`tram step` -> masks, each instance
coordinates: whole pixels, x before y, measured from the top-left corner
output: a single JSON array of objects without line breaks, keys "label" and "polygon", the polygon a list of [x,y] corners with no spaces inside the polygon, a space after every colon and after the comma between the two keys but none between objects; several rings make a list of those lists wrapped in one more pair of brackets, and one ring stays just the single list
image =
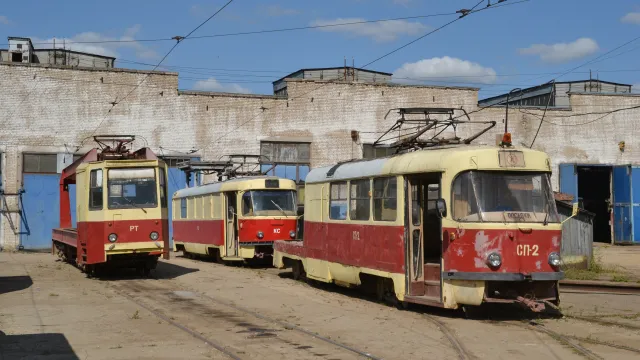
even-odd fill
[{"label": "tram step", "polygon": [[437,281],[439,282],[441,277],[440,270],[440,264],[438,263],[425,263],[424,268],[424,276],[426,281]]},{"label": "tram step", "polygon": [[440,297],[420,296],[412,296],[408,295],[404,297],[406,302],[419,304],[431,306],[436,306],[441,307],[445,306],[441,303]]},{"label": "tram step", "polygon": [[441,286],[440,281],[425,280],[425,295],[429,297],[436,297],[439,299],[441,295]]}]

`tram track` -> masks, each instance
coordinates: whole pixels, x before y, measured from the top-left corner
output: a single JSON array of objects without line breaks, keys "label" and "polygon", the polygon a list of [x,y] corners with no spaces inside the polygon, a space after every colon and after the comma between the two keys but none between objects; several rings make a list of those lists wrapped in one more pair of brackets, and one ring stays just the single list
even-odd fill
[{"label": "tram track", "polygon": [[454,333],[445,323],[438,319],[434,316],[427,314],[421,314],[428,320],[437,326],[449,341],[456,352],[460,360],[469,360],[474,358],[471,355],[462,344]]},{"label": "tram track", "polygon": [[574,340],[572,337],[561,334],[544,326],[544,325],[538,322],[529,320],[531,321],[489,321],[489,323],[496,324],[502,324],[520,327],[545,334],[562,344],[569,347],[581,356],[591,360],[602,360],[603,358],[595,354],[583,346],[579,344],[578,340]]},{"label": "tram track", "polygon": [[[178,329],[198,339],[232,359],[268,358],[267,354],[274,356],[316,359],[323,358],[328,360],[336,359],[362,358],[376,360],[382,359],[356,348],[282,320],[278,320],[206,294],[184,289],[167,283],[150,285],[148,280],[134,280],[121,283],[108,285],[113,291]],[[224,346],[222,341],[212,339],[224,339]]]}]

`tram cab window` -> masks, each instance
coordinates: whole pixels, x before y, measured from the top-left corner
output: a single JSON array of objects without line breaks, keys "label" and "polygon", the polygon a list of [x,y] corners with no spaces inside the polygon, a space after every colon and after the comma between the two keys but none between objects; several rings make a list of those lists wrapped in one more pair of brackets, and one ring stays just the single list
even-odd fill
[{"label": "tram cab window", "polygon": [[350,196],[350,220],[370,220],[370,179],[363,180],[351,181],[350,184],[351,191]]},{"label": "tram cab window", "polygon": [[242,197],[242,213],[246,216],[295,216],[297,207],[295,195],[295,191],[289,190],[252,190],[244,193]]},{"label": "tram cab window", "polygon": [[89,200],[89,210],[101,210],[103,207],[103,183],[102,185],[103,178],[103,169],[97,169],[90,172]]},{"label": "tram cab window", "polygon": [[393,176],[388,178],[379,178],[373,180],[374,191],[373,192],[373,210],[374,220],[379,221],[395,221],[397,216],[397,179]]},{"label": "tram cab window", "polygon": [[245,192],[242,197],[242,207],[243,215],[247,215],[249,216],[253,215],[253,207],[251,197],[251,192]]},{"label": "tram cab window", "polygon": [[167,207],[167,203],[166,184],[165,173],[164,169],[160,168],[159,170],[160,188],[159,186],[160,195],[160,199],[161,207]]},{"label": "tram cab window", "polygon": [[499,222],[559,222],[550,182],[549,175],[545,173],[517,173],[478,171],[469,171],[459,175],[454,182],[453,189],[453,218],[460,221]]},{"label": "tram cab window", "polygon": [[155,177],[155,172],[153,168],[127,168],[125,169],[109,169],[108,174],[108,187],[109,191],[108,198],[108,204],[109,208],[117,208],[121,209],[128,208],[150,208],[157,207],[158,203],[157,198],[157,185]]},{"label": "tram cab window", "polygon": [[330,211],[329,218],[335,220],[346,220],[347,216],[347,182],[342,182],[340,183],[332,183],[330,187]]}]

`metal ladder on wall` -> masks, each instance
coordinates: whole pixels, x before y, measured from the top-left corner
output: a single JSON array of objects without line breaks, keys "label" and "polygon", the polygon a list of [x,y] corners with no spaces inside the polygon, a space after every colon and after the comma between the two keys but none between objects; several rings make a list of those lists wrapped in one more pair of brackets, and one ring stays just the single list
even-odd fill
[{"label": "metal ladder on wall", "polygon": [[[7,220],[12,230],[15,235],[30,234],[30,230],[27,219],[25,213],[22,199],[22,195],[26,191],[23,189],[19,189],[17,193],[7,193],[3,190],[0,190],[0,212]],[[18,214],[22,224],[24,225],[24,231],[18,228],[13,220],[12,214]],[[16,197],[17,199],[16,205],[14,209],[10,208],[7,201],[7,197]]]}]

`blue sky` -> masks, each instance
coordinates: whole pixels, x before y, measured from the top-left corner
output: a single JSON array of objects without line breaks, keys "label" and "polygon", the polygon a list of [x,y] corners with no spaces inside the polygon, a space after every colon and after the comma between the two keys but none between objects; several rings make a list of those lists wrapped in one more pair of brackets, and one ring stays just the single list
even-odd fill
[{"label": "blue sky", "polygon": [[[593,0],[533,0],[473,14],[371,65],[369,69],[394,73],[396,82],[471,85],[481,87],[480,97],[493,96],[511,89],[546,82],[554,77],[551,73],[562,72],[603,54],[640,35],[640,3],[636,0],[597,1]],[[455,18],[448,15],[433,17],[295,31],[196,39],[182,42],[163,64],[180,72],[180,88],[270,94],[272,90],[271,82],[300,68],[341,66],[345,57],[361,66]],[[156,64],[174,43],[169,41],[153,42],[74,44],[73,41],[93,41],[167,38],[186,34],[224,4],[226,0],[161,1],[141,0],[95,2],[69,0],[54,1],[8,1],[0,10],[0,40],[10,36],[25,36],[33,39],[37,48],[52,47],[42,43],[56,38],[57,47],[64,40],[66,46],[75,50],[101,53],[118,57],[117,67],[150,68],[136,63]],[[474,6],[477,0],[333,0],[311,1],[277,0],[236,0],[192,36],[233,33],[447,13]],[[602,80],[640,85],[640,39],[597,61],[558,80],[588,79],[590,70]]]}]

